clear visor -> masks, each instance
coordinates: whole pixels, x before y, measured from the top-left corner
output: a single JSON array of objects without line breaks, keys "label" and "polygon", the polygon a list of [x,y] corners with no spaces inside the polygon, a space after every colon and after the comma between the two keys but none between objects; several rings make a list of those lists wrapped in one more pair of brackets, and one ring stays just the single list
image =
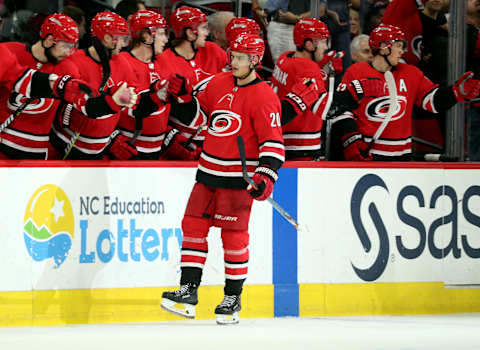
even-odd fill
[{"label": "clear visor", "polygon": [[66,54],[73,54],[78,47],[78,42],[76,43],[70,43],[63,41],[58,41],[55,43],[57,50],[58,50]]},{"label": "clear visor", "polygon": [[316,38],[312,39],[312,42],[315,48],[316,49],[320,44],[324,44],[328,50],[331,46],[331,41],[330,37],[328,38]]},{"label": "clear visor", "polygon": [[162,27],[151,27],[149,28],[148,28],[150,32],[154,39],[157,34],[158,36],[165,35],[166,35],[166,29]]},{"label": "clear visor", "polygon": [[125,47],[128,46],[130,38],[130,36],[128,35],[112,35],[113,42],[116,43],[114,44],[120,43],[121,47]]}]

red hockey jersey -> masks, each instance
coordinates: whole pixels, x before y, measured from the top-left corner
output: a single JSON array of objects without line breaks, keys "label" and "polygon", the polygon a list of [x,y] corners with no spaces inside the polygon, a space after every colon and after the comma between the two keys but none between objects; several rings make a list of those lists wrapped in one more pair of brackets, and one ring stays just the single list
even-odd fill
[{"label": "red hockey jersey", "polygon": [[[412,119],[413,104],[430,112],[437,113],[433,104],[433,98],[438,86],[425,77],[419,69],[412,65],[400,63],[392,72],[396,82],[397,98],[396,111],[380,137],[372,147],[371,153],[383,156],[399,156],[411,153]],[[384,119],[390,106],[387,87],[385,82],[385,96],[371,98],[366,96],[361,100],[358,108],[353,111],[348,111],[334,118],[331,122],[335,123],[345,118],[353,118],[365,142],[369,143]],[[384,75],[375,69],[368,62],[360,62],[348,68],[337,90],[344,91],[349,83],[356,79],[376,78],[384,80]]]},{"label": "red hockey jersey", "polygon": [[30,88],[31,79],[26,79],[28,80],[23,82],[19,82],[26,77],[24,76],[33,74],[33,71],[19,64],[15,56],[11,52],[5,45],[0,45],[0,57],[2,57],[2,63],[0,66],[0,87],[7,89],[4,91],[10,91],[17,87],[16,91],[27,95]]},{"label": "red hockey jersey", "polygon": [[[170,108],[170,104],[166,104],[149,116],[143,119],[142,133],[137,138],[134,144],[138,152],[151,154],[159,152],[163,143],[167,127]],[[165,68],[158,59],[150,63],[143,62],[136,58],[129,52],[123,52],[119,54],[129,62],[135,76],[137,89],[140,92],[149,90],[151,83],[159,79],[163,79],[168,78],[168,74]],[[121,134],[131,138],[136,128],[136,121],[131,109],[125,109],[120,112],[120,118],[118,126]]]},{"label": "red hockey jersey", "polygon": [[[174,48],[167,49],[160,55],[159,60],[163,63],[162,67],[168,67],[169,71],[169,75],[178,74],[188,78],[194,89],[194,94],[204,89],[206,85],[213,75],[222,71],[227,65],[227,59],[225,51],[220,48],[217,44],[210,42],[206,42],[205,47],[197,49],[195,56],[192,59],[188,60],[176,53]],[[170,119],[171,124],[183,134],[187,137],[194,135],[198,127],[206,124],[206,120],[202,118],[193,121],[191,125],[186,125],[172,115]],[[195,137],[195,140],[200,141],[204,140],[205,134],[203,133]]]},{"label": "red hockey jersey", "polygon": [[[6,153],[10,158],[39,159],[46,159],[48,154],[49,135],[55,113],[60,101],[52,98],[41,98],[30,101],[26,107],[4,131],[1,136],[2,152]],[[68,74],[72,66],[67,64],[62,65],[50,63],[43,63],[35,59],[31,52],[30,47],[24,44],[16,42],[8,42],[0,45],[2,47],[10,51],[16,58],[19,65],[47,73],[54,73],[58,75]],[[12,91],[11,87],[3,86],[0,89],[0,122],[4,121],[28,99],[25,95]]]},{"label": "red hockey jersey", "polygon": [[[53,127],[53,131],[58,138],[65,144],[69,144],[76,132],[80,132],[80,135],[73,147],[82,153],[94,157],[99,156],[110,142],[111,136],[116,129],[120,117],[120,113],[109,114],[95,119],[89,118],[81,112],[67,106],[57,115]],[[73,64],[74,68],[70,74],[89,83],[93,87],[100,88],[103,72],[102,65],[94,60],[85,50],[79,50],[73,55],[64,60],[61,64]],[[129,86],[135,86],[135,76],[128,61],[122,56],[117,55],[112,57],[110,61],[110,75],[105,88],[115,87],[119,82],[127,82]]]},{"label": "red hockey jersey", "polygon": [[284,163],[284,148],[280,120],[281,106],[278,98],[269,85],[258,78],[246,86],[238,86],[231,72],[224,72],[216,75],[209,83],[204,91],[197,96],[203,110],[208,117],[208,128],[200,158],[196,177],[197,181],[206,185],[219,188],[234,188],[241,189],[246,188],[247,184],[242,176],[242,170],[237,143],[237,135],[241,135],[245,141],[247,164],[247,170],[252,176],[258,164],[265,164],[276,170]]},{"label": "red hockey jersey", "polygon": [[310,79],[316,83],[320,91],[320,107],[315,108],[315,113],[309,108],[303,114],[299,115],[282,127],[287,159],[319,153],[321,146],[321,131],[323,122],[322,117],[325,105],[327,95],[325,90],[322,72],[317,63],[307,58],[300,58],[294,57],[294,51],[290,51],[282,54],[279,58],[274,69],[272,80],[272,85],[273,89],[278,95],[281,101],[292,89],[293,85],[306,79]]}]

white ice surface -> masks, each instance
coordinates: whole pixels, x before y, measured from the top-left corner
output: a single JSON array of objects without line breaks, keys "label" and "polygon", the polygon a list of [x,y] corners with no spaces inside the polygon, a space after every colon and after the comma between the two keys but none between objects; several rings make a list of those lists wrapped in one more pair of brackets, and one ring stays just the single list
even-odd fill
[{"label": "white ice surface", "polygon": [[22,349],[37,350],[112,349],[116,350],[185,349],[197,350],[202,349],[242,350],[265,349],[281,350],[308,349],[389,350],[480,350],[480,314],[468,315],[407,316],[326,317],[316,318],[241,319],[240,324],[231,326],[217,326],[214,320],[198,320],[171,322],[120,324],[76,325],[56,327],[34,327],[0,328],[0,350],[13,350]]}]

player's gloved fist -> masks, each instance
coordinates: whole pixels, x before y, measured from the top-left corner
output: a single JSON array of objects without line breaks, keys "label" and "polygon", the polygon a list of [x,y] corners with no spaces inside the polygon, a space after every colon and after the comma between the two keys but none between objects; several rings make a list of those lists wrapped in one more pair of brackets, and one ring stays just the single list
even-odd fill
[{"label": "player's gloved fist", "polygon": [[173,96],[178,103],[189,103],[192,99],[192,95],[193,87],[188,79],[178,74],[176,74],[171,76],[168,80],[168,87],[167,89],[169,94]]},{"label": "player's gloved fist", "polygon": [[139,154],[135,147],[131,146],[128,142],[130,139],[124,135],[118,134],[114,139],[109,149],[110,154],[117,160],[127,160]]},{"label": "player's gloved fist", "polygon": [[330,64],[336,74],[339,74],[343,72],[343,57],[345,56],[345,52],[343,51],[331,51],[325,54],[324,54],[323,58],[319,61],[318,62],[319,67],[322,69],[328,64]]},{"label": "player's gloved fist", "polygon": [[162,146],[161,155],[161,159],[172,160],[197,160],[199,157],[201,152],[201,148],[189,142],[187,138],[180,133],[177,129],[172,128],[166,135]]},{"label": "player's gloved fist", "polygon": [[255,199],[259,201],[263,201],[267,199],[272,194],[273,190],[273,186],[278,177],[276,171],[266,166],[259,166],[256,170],[252,178],[253,182],[256,184],[256,188],[250,184],[248,185],[247,190],[250,195]]},{"label": "player's gloved fist", "polygon": [[159,107],[165,104],[167,100],[168,88],[168,81],[165,79],[157,79],[151,84],[150,89],[150,96],[153,102],[159,106]]},{"label": "player's gloved fist", "polygon": [[66,75],[60,76],[52,75],[51,78],[54,78],[52,91],[55,97],[62,99],[69,103],[74,104],[78,103],[78,100],[86,100],[93,95],[93,90],[88,84],[88,83],[82,80],[73,78],[72,76]]},{"label": "player's gloved fist", "polygon": [[378,97],[386,95],[384,90],[385,84],[383,80],[378,78],[365,78],[367,79],[354,80],[350,82],[347,86],[347,88],[352,96],[356,101],[360,101],[364,97]]},{"label": "player's gloved fist", "polygon": [[319,90],[317,85],[315,81],[309,80],[305,82],[298,82],[294,84],[291,91],[287,94],[285,98],[291,103],[298,115],[299,114],[312,106],[314,102],[318,99],[319,95]]},{"label": "player's gloved fist", "polygon": [[373,160],[368,150],[368,144],[363,141],[361,134],[355,132],[346,135],[341,138],[342,143],[344,150],[344,154],[345,160],[352,161],[364,161]]},{"label": "player's gloved fist", "polygon": [[474,75],[472,71],[469,71],[464,74],[452,87],[456,100],[460,102],[465,102],[477,98],[480,92],[480,80],[474,79],[473,78]]}]

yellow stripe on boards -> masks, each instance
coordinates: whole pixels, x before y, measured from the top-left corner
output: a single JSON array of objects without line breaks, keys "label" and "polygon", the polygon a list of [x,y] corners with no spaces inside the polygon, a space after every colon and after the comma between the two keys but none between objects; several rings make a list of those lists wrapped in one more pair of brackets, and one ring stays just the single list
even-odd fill
[{"label": "yellow stripe on boards", "polygon": [[406,283],[369,283],[347,284],[301,284],[299,288],[299,316],[335,316],[358,315],[389,315],[412,314],[436,314],[480,312],[480,289],[446,289],[443,282],[410,282]]},{"label": "yellow stripe on boards", "polygon": [[[174,289],[178,287],[158,288],[95,289],[12,292],[0,292],[0,326],[43,326],[69,324],[169,321],[187,319],[167,312],[160,307],[161,295],[163,291]],[[274,296],[273,285],[245,285],[242,297],[242,310],[240,314],[240,318],[270,318],[274,315],[273,306]],[[223,300],[223,286],[202,286],[199,290],[199,303],[196,308],[196,319],[215,319],[214,309]]]}]

